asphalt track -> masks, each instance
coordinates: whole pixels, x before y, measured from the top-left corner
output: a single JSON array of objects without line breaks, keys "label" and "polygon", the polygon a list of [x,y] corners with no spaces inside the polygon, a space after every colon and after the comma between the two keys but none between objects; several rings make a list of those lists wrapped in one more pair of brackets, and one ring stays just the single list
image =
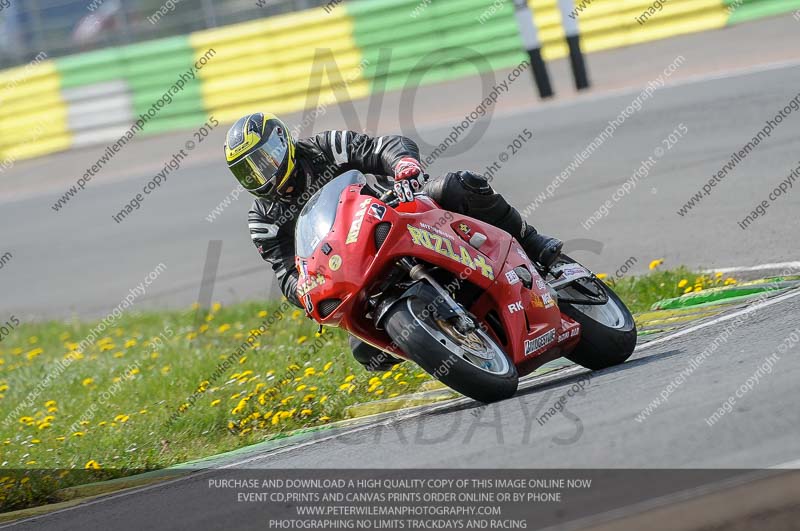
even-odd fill
[{"label": "asphalt track", "polygon": [[[493,117],[479,147],[436,163],[433,173],[455,166],[483,169],[527,126],[535,139],[503,167],[493,184],[521,207],[526,206],[641,90],[617,91],[630,72],[640,88],[682,53],[686,65],[634,115],[531,218],[537,226],[566,240],[596,239],[603,247],[578,256],[598,271],[611,272],[634,256],[642,269],[651,258],[665,258],[668,264],[710,267],[796,260],[799,194],[789,193],[744,232],[735,225],[797,165],[800,114],[793,115],[685,218],[675,214],[688,198],[800,90],[800,65],[786,64],[701,79],[691,77],[710,70],[726,71],[770,60],[791,60],[797,49],[797,23],[787,17],[596,56],[591,65],[617,69],[597,71],[599,92],[541,105],[514,91]],[[466,400],[373,425],[367,425],[226,464],[230,469],[488,468],[655,469],[760,469],[799,462],[800,417],[795,398],[800,368],[795,347],[714,426],[704,421],[745,383],[796,327],[800,296],[795,291],[762,307],[641,423],[635,419],[721,331],[727,322],[715,322],[637,351],[631,363],[587,376],[576,371],[545,380],[500,404],[481,406]],[[242,199],[211,224],[204,217],[234,188],[219,160],[219,131],[208,150],[198,149],[191,160],[129,220],[117,225],[110,218],[190,136],[175,135],[143,141],[115,162],[106,179],[87,188],[61,213],[49,207],[96,155],[93,151],[76,152],[19,165],[2,182],[4,245],[15,257],[0,270],[1,311],[23,318],[104,314],[161,261],[169,268],[150,288],[137,307],[182,307],[195,300],[209,240],[224,240],[214,299],[230,301],[267,296],[269,278],[251,246],[244,222],[249,201]],[[238,504],[207,489],[207,476],[200,475],[121,493],[12,526],[16,529],[265,529],[258,504]],[[648,178],[588,232],[579,223],[591,215],[682,122],[689,133],[660,159]],[[542,512],[539,526],[560,524],[617,507],[622,515],[633,513],[631,492],[620,491],[586,499],[578,513],[551,508]],[[434,109],[425,99],[447,92],[455,116],[475,107],[480,96],[464,81],[421,91],[421,109]],[[437,115],[418,130],[431,144],[448,135],[454,116]],[[540,424],[536,418],[579,381],[590,383],[567,401],[567,412]],[[727,501],[730,515],[746,496]],[[394,129],[381,121],[381,132]],[[398,103],[387,95],[387,106]]]},{"label": "asphalt track", "polygon": [[[565,240],[596,240],[571,246],[593,248],[593,253],[574,253],[596,271],[612,273],[633,256],[639,261],[634,271],[641,271],[652,258],[665,258],[668,266],[715,267],[778,262],[796,259],[796,227],[800,194],[790,192],[744,232],[736,224],[796,166],[800,112],[788,119],[686,218],[674,212],[799,91],[800,66],[753,67],[767,62],[797,60],[797,22],[790,16],[593,55],[589,62],[597,89],[585,95],[574,96],[564,60],[553,64],[554,81],[562,98],[542,105],[535,100],[529,74],[522,77],[500,101],[479,144],[468,149],[452,148],[430,168],[432,175],[454,168],[484,169],[527,127],[535,137],[502,167],[493,184],[521,208],[527,205],[633,100],[636,94],[681,54],[686,60],[669,81],[564,183],[529,219],[534,225]],[[185,308],[197,299],[209,240],[223,241],[213,300],[228,302],[270,297],[271,275],[253,249],[245,224],[250,200],[241,197],[212,224],[204,218],[233,190],[233,183],[221,161],[223,126],[190,154],[190,158],[121,225],[111,219],[192,135],[188,132],[143,139],[128,147],[59,213],[50,207],[103,152],[103,147],[65,153],[17,165],[0,176],[0,219],[4,230],[1,250],[14,256],[0,271],[0,315],[13,314],[22,320],[106,315],[161,262],[168,268],[136,302],[136,308]],[[475,78],[420,89],[411,116],[418,125],[415,137],[435,145],[448,135],[453,124],[474,109],[481,99],[481,79]],[[662,157],[646,179],[588,232],[581,225],[682,122],[689,133]],[[387,94],[376,129],[382,133],[397,131],[401,94]],[[347,125],[333,108],[314,128],[318,130]],[[358,102],[355,108],[364,127],[367,102]]]},{"label": "asphalt track", "polygon": [[[685,488],[705,486],[704,494],[717,491],[721,481],[764,479],[764,472],[742,470],[797,465],[800,416],[795,401],[800,365],[795,349],[779,355],[773,371],[739,398],[734,409],[710,427],[705,420],[731,395],[735,393],[798,326],[796,316],[800,308],[800,291],[795,290],[763,304],[710,356],[642,423],[635,418],[734,318],[731,314],[695,326],[649,347],[639,348],[630,363],[590,375],[578,370],[548,378],[501,403],[485,406],[466,400],[433,408],[416,415],[318,435],[276,451],[220,462],[221,470],[201,472],[170,482],[131,490],[10,526],[14,529],[61,530],[102,529],[112,521],[115,529],[267,529],[266,519],[291,514],[293,504],[282,504],[268,514],[261,503],[236,503],[234,493],[212,489],[207,480],[242,477],[244,468],[250,471],[249,477],[276,477],[284,470],[341,468],[350,470],[349,477],[359,477],[358,469],[374,468],[431,469],[539,469],[583,469],[583,476],[609,477],[623,469],[645,469],[651,471],[616,491],[593,490],[569,504],[532,506],[525,510],[533,528],[567,524],[577,518],[582,526],[597,523],[598,513],[629,517],[645,508],[660,505],[651,499],[658,495],[661,504],[700,497]],[[537,418],[582,379],[589,384],[568,399],[564,413],[541,423]],[[797,487],[797,477],[773,492],[775,499]],[[724,515],[736,514],[739,501],[729,498]],[[253,469],[277,469],[255,476]],[[668,475],[667,469],[680,469],[685,472]],[[707,469],[700,476],[690,469]]]}]

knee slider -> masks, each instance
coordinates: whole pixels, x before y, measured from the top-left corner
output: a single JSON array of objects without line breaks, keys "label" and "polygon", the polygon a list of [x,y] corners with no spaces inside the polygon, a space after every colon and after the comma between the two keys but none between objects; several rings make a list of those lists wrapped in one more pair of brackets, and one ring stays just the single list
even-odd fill
[{"label": "knee slider", "polygon": [[486,177],[483,175],[467,171],[462,171],[455,174],[457,179],[465,189],[473,193],[484,195],[489,195],[494,193]]}]

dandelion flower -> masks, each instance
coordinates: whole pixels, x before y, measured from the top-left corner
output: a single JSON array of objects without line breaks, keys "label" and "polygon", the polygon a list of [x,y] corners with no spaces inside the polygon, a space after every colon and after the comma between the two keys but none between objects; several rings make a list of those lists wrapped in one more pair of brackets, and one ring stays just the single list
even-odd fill
[{"label": "dandelion flower", "polygon": [[217,332],[219,333],[223,333],[229,330],[232,327],[228,324],[226,323],[218,327]]},{"label": "dandelion flower", "polygon": [[49,400],[45,402],[44,405],[47,408],[52,407],[57,405],[56,401],[54,400]]},{"label": "dandelion flower", "polygon": [[101,466],[98,462],[94,460],[90,460],[85,464],[84,469],[89,470],[98,470],[102,467]]},{"label": "dandelion flower", "polygon": [[214,399],[210,404],[210,406],[214,407],[221,403],[221,399]]},{"label": "dandelion flower", "polygon": [[348,383],[355,379],[355,377],[354,375],[350,375],[345,378],[344,382]]},{"label": "dandelion flower", "polygon": [[90,377],[87,377],[89,378],[85,378],[82,382],[82,385],[85,387],[92,385],[94,383],[94,379]]},{"label": "dandelion flower", "polygon": [[122,414],[118,414],[114,419],[114,421],[118,422],[123,423],[127,422],[130,418],[129,415]]},{"label": "dandelion flower", "polygon": [[650,270],[654,270],[658,267],[664,263],[664,259],[657,259],[650,262],[649,267]]},{"label": "dandelion flower", "polygon": [[296,340],[298,345],[303,343],[307,341],[307,336],[302,336]]},{"label": "dandelion flower", "polygon": [[688,284],[689,283],[687,279],[682,279],[678,284],[678,288],[685,288]]}]

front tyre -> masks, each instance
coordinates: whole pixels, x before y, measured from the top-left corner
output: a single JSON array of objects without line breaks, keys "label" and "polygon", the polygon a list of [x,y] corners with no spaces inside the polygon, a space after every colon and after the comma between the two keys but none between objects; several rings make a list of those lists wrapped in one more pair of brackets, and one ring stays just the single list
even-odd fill
[{"label": "front tyre", "polygon": [[411,297],[397,302],[387,313],[384,323],[385,329],[394,342],[415,362],[427,372],[454,390],[479,402],[489,403],[507,399],[515,394],[518,386],[518,375],[516,368],[505,353],[488,334],[479,329],[464,335],[436,315],[432,305],[420,297]]}]

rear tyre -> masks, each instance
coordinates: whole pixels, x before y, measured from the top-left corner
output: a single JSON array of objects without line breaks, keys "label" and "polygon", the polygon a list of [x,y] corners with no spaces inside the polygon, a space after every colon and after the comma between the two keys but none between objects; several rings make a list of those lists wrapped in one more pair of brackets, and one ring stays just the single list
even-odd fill
[{"label": "rear tyre", "polygon": [[454,390],[479,402],[489,403],[507,399],[515,394],[518,386],[518,372],[505,353],[488,334],[479,329],[467,335],[461,334],[447,323],[437,317],[428,302],[418,297],[411,297],[397,302],[387,313],[384,322],[385,329],[394,342],[415,362],[427,372]]},{"label": "rear tyre", "polygon": [[608,302],[603,305],[582,305],[571,303],[560,303],[559,306],[563,313],[581,324],[581,339],[576,349],[566,357],[577,364],[592,370],[600,370],[624,363],[633,353],[637,342],[637,331],[633,316],[625,305],[611,289],[599,280],[594,280],[595,284],[601,287],[608,296]]}]

